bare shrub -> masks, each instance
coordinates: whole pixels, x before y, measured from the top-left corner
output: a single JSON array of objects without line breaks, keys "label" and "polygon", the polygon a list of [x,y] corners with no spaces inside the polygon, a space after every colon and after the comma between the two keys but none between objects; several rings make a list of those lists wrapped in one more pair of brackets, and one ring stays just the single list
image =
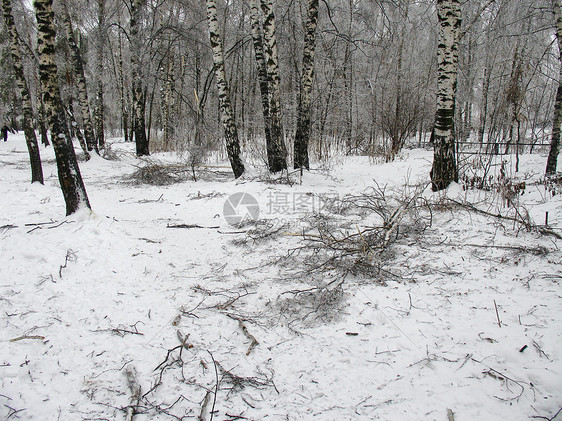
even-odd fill
[{"label": "bare shrub", "polygon": [[344,292],[342,286],[343,280],[332,287],[329,285],[301,290],[296,290],[288,291],[280,296],[276,304],[280,316],[286,320],[290,326],[297,324],[309,327],[317,323],[335,321],[341,315],[341,311],[345,302],[344,297]]},{"label": "bare shrub", "polygon": [[346,226],[335,228],[321,220],[313,228],[315,232],[303,234],[303,238],[309,246],[324,249],[330,255],[340,260],[351,258],[362,265],[380,263],[380,257],[401,234],[408,235],[422,231],[431,224],[430,217],[421,217],[418,210],[426,205],[421,196],[424,186],[418,186],[410,193],[407,188],[399,195],[389,196],[386,191],[386,187],[376,185],[360,195],[346,196],[338,208],[347,213],[354,213],[364,221],[373,220],[370,224],[361,228],[357,223],[352,227]]},{"label": "bare shrub", "polygon": [[177,165],[165,164],[150,160],[145,160],[146,164],[140,167],[133,173],[127,176],[127,180],[133,184],[146,184],[158,186],[165,186],[181,182],[186,179],[187,168]]},{"label": "bare shrub", "polygon": [[556,194],[560,194],[562,191],[562,173],[556,173],[558,174],[546,175],[544,179],[545,191],[549,193],[551,196],[555,196]]},{"label": "bare shrub", "polygon": [[121,160],[121,156],[118,152],[113,149],[111,143],[106,142],[105,146],[102,150],[102,157],[107,160],[112,161],[119,161]]}]

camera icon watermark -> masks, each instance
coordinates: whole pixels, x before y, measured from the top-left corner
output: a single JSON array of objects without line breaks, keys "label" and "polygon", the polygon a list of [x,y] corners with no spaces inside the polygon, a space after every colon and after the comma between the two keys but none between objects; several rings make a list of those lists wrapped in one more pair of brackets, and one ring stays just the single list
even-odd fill
[{"label": "camera icon watermark", "polygon": [[224,203],[223,208],[223,215],[227,223],[234,226],[247,222],[257,221],[259,219],[260,209],[259,205],[255,197],[248,193],[244,192],[238,192],[229,196]]},{"label": "camera icon watermark", "polygon": [[[264,210],[268,220],[277,222],[283,224],[293,224],[297,223],[299,218],[308,215],[320,214],[326,211],[330,212],[339,206],[340,202],[338,193],[327,193],[316,195],[309,192],[270,192],[267,197],[268,201]],[[246,192],[238,192],[229,196],[224,203],[223,208],[223,215],[227,223],[233,226],[239,226],[242,224],[255,222],[259,220],[260,214],[260,207],[255,197]]]}]

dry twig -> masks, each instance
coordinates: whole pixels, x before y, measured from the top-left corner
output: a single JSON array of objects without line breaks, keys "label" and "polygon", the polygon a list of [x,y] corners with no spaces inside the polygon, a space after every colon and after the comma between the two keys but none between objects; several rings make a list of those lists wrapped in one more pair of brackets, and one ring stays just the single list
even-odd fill
[{"label": "dry twig", "polygon": [[134,416],[137,412],[137,407],[141,398],[141,387],[137,379],[136,369],[133,365],[129,365],[126,369],[126,376],[128,385],[131,392],[130,404],[127,409],[126,421],[132,421]]}]

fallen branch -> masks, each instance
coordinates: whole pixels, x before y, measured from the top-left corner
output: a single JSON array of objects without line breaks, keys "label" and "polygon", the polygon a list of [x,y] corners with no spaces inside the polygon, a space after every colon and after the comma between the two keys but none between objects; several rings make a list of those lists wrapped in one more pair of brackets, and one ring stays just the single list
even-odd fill
[{"label": "fallen branch", "polygon": [[6,419],[9,419],[20,412],[27,410],[25,408],[16,410],[8,405],[3,405],[8,408],[10,412],[9,413]]},{"label": "fallen branch", "polygon": [[75,253],[70,249],[68,249],[65,257],[65,261],[63,265],[60,265],[59,272],[59,278],[62,278],[62,270],[66,268],[68,263],[68,262],[72,262],[76,261],[77,258]]},{"label": "fallen branch", "polygon": [[498,325],[501,329],[502,326],[498,311],[497,305],[495,299],[493,301],[494,303],[495,311],[497,319]]},{"label": "fallen branch", "polygon": [[189,339],[189,334],[188,334],[184,336],[180,330],[177,330],[177,336],[182,345],[182,347],[189,350],[191,348],[193,348],[193,345],[187,343],[188,337]]},{"label": "fallen branch", "polygon": [[448,421],[455,421],[454,414],[452,410],[451,409],[447,409],[447,417]]},{"label": "fallen branch", "polygon": [[227,316],[238,321],[239,325],[242,330],[243,334],[251,341],[251,343],[246,353],[247,357],[251,352],[255,346],[259,345],[259,343],[255,337],[251,334],[249,332],[247,328],[244,324],[242,320],[230,314],[227,314]]},{"label": "fallen branch", "polygon": [[219,387],[218,365],[210,351],[207,351],[209,354],[213,362],[215,371],[215,387],[213,400],[212,407],[210,413],[210,421],[212,421],[214,416],[216,403]]},{"label": "fallen branch", "polygon": [[145,335],[137,330],[135,326],[135,331],[127,330],[129,329],[115,328],[111,329],[110,331],[121,336],[123,336],[128,333],[129,334],[142,335],[140,336]]},{"label": "fallen branch", "polygon": [[552,236],[558,239],[562,240],[562,235],[559,234],[553,231],[551,228],[539,226],[530,221],[525,218],[523,218],[519,211],[516,210],[517,217],[499,214],[501,213],[494,213],[481,209],[470,203],[462,202],[452,199],[446,199],[449,203],[483,215],[509,221],[518,223],[522,225],[529,230],[534,230],[544,235]]},{"label": "fallen branch", "polygon": [[54,224],[58,221],[54,221],[52,220],[48,222],[31,223],[27,223],[23,225],[29,227],[33,226],[37,226],[48,225]]},{"label": "fallen branch", "polygon": [[[25,226],[33,226],[35,227],[26,232],[29,233],[39,229],[43,229],[43,226],[48,225],[54,224],[57,222],[55,221],[51,222],[49,222],[33,224],[25,224]],[[55,225],[45,227],[48,229],[53,229],[61,226],[64,224],[70,223],[73,221],[63,221]]]},{"label": "fallen branch", "polygon": [[5,224],[7,225],[0,226],[0,231],[4,231],[4,232],[10,229],[18,228],[17,227],[17,225],[9,224]]},{"label": "fallen branch", "polygon": [[562,411],[562,406],[552,417],[540,416],[531,416],[531,418],[538,419],[542,419],[548,421],[554,421],[557,417]]},{"label": "fallen branch", "polygon": [[201,408],[200,413],[198,417],[198,421],[205,421],[206,419],[207,407],[210,401],[210,399],[211,391],[207,391],[201,405]]},{"label": "fallen branch", "polygon": [[166,228],[187,229],[197,229],[195,228],[204,229],[217,229],[221,227],[219,226],[203,226],[196,224],[168,224]]},{"label": "fallen branch", "polygon": [[143,322],[139,321],[132,325],[131,325],[129,329],[125,328],[114,328],[104,329],[94,330],[94,332],[110,332],[119,336],[124,337],[126,333],[127,334],[141,335],[143,337],[144,333],[138,331],[137,324]]},{"label": "fallen branch", "polygon": [[15,342],[23,340],[45,340],[45,338],[44,336],[34,335],[30,336],[26,335],[24,335],[22,336],[8,340],[11,342]]},{"label": "fallen branch", "polygon": [[517,251],[534,254],[535,255],[547,255],[550,251],[545,247],[539,246],[535,247],[519,246],[511,246],[488,244],[475,244],[471,243],[465,244],[459,244],[447,243],[448,246],[460,247],[465,246],[479,248],[491,248],[505,250],[510,250]]},{"label": "fallen branch", "polygon": [[483,373],[486,374],[493,378],[506,382],[510,381],[519,386],[521,390],[519,394],[511,398],[504,398],[494,395],[495,398],[504,401],[511,401],[516,400],[524,394],[525,388],[521,382],[513,379],[502,373],[488,366],[481,361],[475,359],[471,357],[471,360],[482,365],[488,369],[488,370]]},{"label": "fallen branch", "polygon": [[129,365],[126,370],[126,375],[128,386],[131,391],[131,395],[130,404],[127,409],[126,421],[132,421],[139,403],[141,396],[141,387],[138,382],[137,377],[136,370],[133,365]]},{"label": "fallen branch", "polygon": [[139,203],[156,203],[161,201],[163,197],[164,194],[161,194],[159,198],[155,200],[149,199],[144,199],[137,202]]}]

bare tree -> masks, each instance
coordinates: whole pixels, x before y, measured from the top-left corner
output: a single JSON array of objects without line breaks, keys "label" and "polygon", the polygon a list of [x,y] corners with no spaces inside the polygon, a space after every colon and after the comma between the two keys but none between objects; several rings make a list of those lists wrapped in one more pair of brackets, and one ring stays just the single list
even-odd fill
[{"label": "bare tree", "polygon": [[65,28],[67,40],[74,67],[74,72],[77,78],[78,98],[84,129],[84,135],[88,151],[97,150],[98,146],[94,132],[91,116],[83,62],[80,51],[76,42],[67,3],[68,0],[62,1],[63,21]]},{"label": "bare tree", "polygon": [[277,46],[275,18],[272,1],[270,0],[261,0],[261,8],[264,15],[264,22],[263,26],[267,69],[269,84],[268,88],[271,138],[272,165],[270,167],[271,172],[278,172],[287,169],[286,157],[287,153],[283,138],[283,134],[281,116],[281,104],[279,65]]},{"label": "bare tree", "polygon": [[64,126],[65,122],[64,110],[61,99],[57,77],[57,66],[55,60],[55,39],[56,33],[54,23],[54,14],[52,8],[52,0],[34,0],[34,5],[37,22],[37,38],[39,57],[39,72],[43,90],[43,98],[51,132],[52,142],[55,152],[59,179],[66,205],[66,214],[69,215],[74,213],[82,207],[90,208],[89,202],[80,172],[71,139],[66,138]]},{"label": "bare tree", "polygon": [[461,17],[461,5],[460,0],[437,0],[437,8],[439,24],[439,34],[437,55],[438,63],[437,90],[437,108],[434,129],[434,160],[430,175],[432,183],[432,190],[437,191],[447,188],[451,182],[458,181],[458,173],[456,163],[454,129],[453,125],[455,110],[455,100],[458,63],[458,49],[460,37]]},{"label": "bare tree", "polygon": [[97,147],[104,148],[105,144],[104,127],[104,116],[105,112],[104,107],[104,95],[103,72],[104,68],[103,64],[104,56],[105,26],[105,0],[98,0],[98,12],[97,33],[98,31],[96,54],[97,52],[97,92],[96,97],[95,120],[96,127],[95,130],[97,142]]},{"label": "bare tree", "polygon": [[294,168],[304,168],[309,169],[309,164],[308,147],[311,130],[311,97],[314,78],[314,61],[316,30],[318,19],[318,0],[308,0],[307,15],[307,19],[305,27],[305,40],[304,44],[302,68],[297,115],[297,124],[294,142]]},{"label": "bare tree", "polygon": [[4,21],[9,34],[13,69],[22,100],[23,121],[22,123],[29,155],[32,174],[31,181],[32,183],[37,181],[43,184],[43,175],[40,154],[37,140],[33,124],[33,113],[30,92],[25,78],[19,42],[19,37],[12,12],[11,0],[2,0],[2,4]]},{"label": "bare tree", "polygon": [[556,173],[557,165],[557,159],[559,154],[562,119],[562,12],[561,5],[559,0],[552,0],[552,5],[556,23],[556,38],[558,43],[559,51],[558,57],[560,62],[560,66],[558,84],[554,109],[554,113],[552,133],[550,149],[546,169],[546,175]]},{"label": "bare tree", "polygon": [[252,34],[256,65],[257,69],[264,122],[264,129],[266,142],[268,165],[270,171],[274,171],[275,165],[274,157],[276,152],[271,137],[271,120],[269,108],[269,96],[268,75],[264,52],[263,31],[260,15],[259,0],[250,0],[250,14]]},{"label": "bare tree", "polygon": [[231,165],[235,178],[241,177],[245,169],[240,157],[240,148],[237,129],[234,119],[229,95],[230,95],[226,78],[224,61],[223,44],[219,31],[216,0],[206,0],[207,8],[207,14],[209,29],[210,42],[213,54],[213,58],[217,90],[218,92],[221,120],[224,127],[227,151]]},{"label": "bare tree", "polygon": [[142,55],[142,42],[139,30],[141,12],[146,0],[132,0],[130,6],[131,17],[130,18],[130,54],[132,77],[133,126],[136,145],[136,153],[138,157],[142,156],[149,155],[149,144],[146,132],[145,119],[145,110],[146,98],[145,91],[143,87],[143,73],[141,57]]}]

